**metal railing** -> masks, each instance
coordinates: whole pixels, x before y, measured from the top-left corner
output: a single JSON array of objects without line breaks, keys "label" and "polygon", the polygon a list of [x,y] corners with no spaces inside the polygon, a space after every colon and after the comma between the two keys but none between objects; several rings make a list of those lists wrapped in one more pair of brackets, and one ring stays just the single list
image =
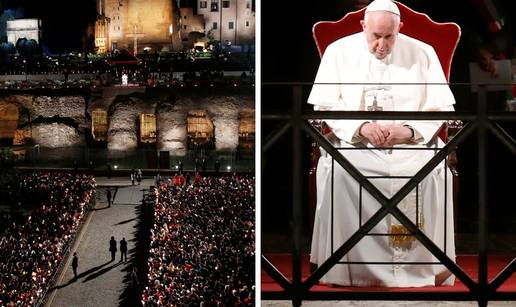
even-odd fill
[{"label": "metal railing", "polygon": [[[498,288],[516,271],[516,257],[493,279],[488,281],[487,216],[487,170],[486,159],[487,145],[486,141],[488,132],[494,134],[516,157],[516,142],[496,121],[516,121],[515,113],[495,112],[487,113],[486,86],[480,87],[476,112],[393,112],[349,111],[303,111],[303,83],[284,83],[279,85],[292,87],[293,107],[290,114],[280,113],[262,114],[262,121],[282,121],[280,127],[262,140],[262,157],[267,155],[267,151],[288,131],[292,129],[292,228],[293,236],[292,259],[292,282],[264,255],[260,255],[262,268],[282,287],[283,291],[262,291],[262,299],[292,300],[293,306],[300,306],[303,300],[349,300],[353,299],[366,300],[466,300],[477,301],[480,306],[486,306],[489,300],[516,300],[516,292],[497,292]],[[391,198],[386,197],[346,159],[341,155],[337,149],[307,121],[316,119],[356,119],[373,120],[377,119],[444,120],[460,120],[469,122],[424,166]],[[478,140],[478,234],[478,280],[474,280],[417,227],[396,205],[411,191],[460,143],[475,132]],[[358,287],[351,291],[311,291],[312,287],[335,265],[388,214],[392,215],[434,256],[466,286],[467,290],[455,292],[449,291],[412,291],[408,292],[376,291],[363,291]],[[309,135],[367,191],[381,204],[381,208],[360,225],[359,229],[306,279],[302,281],[302,259],[303,210],[306,210],[301,198],[303,185],[302,162],[304,151],[302,145],[303,132]]]}]

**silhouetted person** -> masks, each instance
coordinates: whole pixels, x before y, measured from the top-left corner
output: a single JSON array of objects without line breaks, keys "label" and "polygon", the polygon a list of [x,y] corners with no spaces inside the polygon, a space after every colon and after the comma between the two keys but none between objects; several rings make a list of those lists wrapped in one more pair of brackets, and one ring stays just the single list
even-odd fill
[{"label": "silhouetted person", "polygon": [[72,267],[74,275],[74,279],[78,278],[77,277],[78,260],[78,257],[76,252],[74,252],[72,260]]},{"label": "silhouetted person", "polygon": [[94,173],[95,166],[95,162],[92,160],[89,161],[89,166],[88,166],[90,174],[93,175]]},{"label": "silhouetted person", "polygon": [[110,189],[108,189],[107,192],[107,197],[108,207],[112,206],[111,205],[112,199],[112,194]]},{"label": "silhouetted person", "polygon": [[107,173],[108,178],[111,178],[112,172],[112,168],[110,163],[108,163],[107,166],[107,171],[108,175]]},{"label": "silhouetted person", "polygon": [[125,237],[123,237],[123,238],[120,242],[120,247],[121,257],[120,261],[127,261],[127,240],[126,242]]},{"label": "silhouetted person", "polygon": [[216,174],[218,175],[220,168],[220,161],[217,159],[216,159],[214,167],[215,171]]},{"label": "silhouetted person", "polygon": [[206,173],[207,166],[207,162],[206,158],[203,158],[202,160],[201,169],[202,167],[202,172],[203,174]]},{"label": "silhouetted person", "polygon": [[69,77],[69,73],[68,69],[65,68],[63,71],[63,75],[64,75],[65,82],[67,82]]},{"label": "silhouetted person", "polygon": [[74,160],[73,163],[74,174],[77,175],[78,173],[78,161],[76,160]]},{"label": "silhouetted person", "polygon": [[136,179],[138,183],[138,185],[140,185],[142,180],[142,173],[141,169],[138,169],[136,176]]},{"label": "silhouetted person", "polygon": [[182,174],[183,170],[183,164],[182,160],[179,160],[178,163],[178,170],[179,174]]},{"label": "silhouetted person", "polygon": [[115,260],[115,256],[117,249],[117,243],[113,236],[112,236],[109,243],[110,243],[110,247],[109,250],[111,253],[111,261],[113,261]]},{"label": "silhouetted person", "polygon": [[155,186],[158,187],[160,185],[161,177],[159,173],[157,173],[155,179]]},{"label": "silhouetted person", "polygon": [[133,170],[130,175],[132,185],[134,185],[135,179],[135,174],[134,170]]},{"label": "silhouetted person", "polygon": [[194,171],[197,172],[199,171],[200,167],[200,162],[198,158],[195,158],[194,163],[195,167]]}]

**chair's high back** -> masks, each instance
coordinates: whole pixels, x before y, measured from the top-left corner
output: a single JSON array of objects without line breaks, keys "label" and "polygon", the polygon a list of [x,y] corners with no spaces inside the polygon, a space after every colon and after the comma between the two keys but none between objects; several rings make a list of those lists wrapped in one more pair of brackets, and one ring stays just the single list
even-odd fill
[{"label": "chair's high back", "polygon": [[[437,54],[448,82],[449,81],[451,62],[461,34],[461,29],[456,23],[437,23],[433,21],[425,14],[420,13],[413,10],[401,3],[395,2],[400,11],[401,19],[404,25],[399,32],[424,42],[432,46]],[[358,32],[362,31],[360,23],[364,16],[365,8],[360,10],[346,14],[343,18],[335,22],[325,21],[317,22],[313,27],[313,36],[317,46],[321,58],[327,46],[338,39]]]}]

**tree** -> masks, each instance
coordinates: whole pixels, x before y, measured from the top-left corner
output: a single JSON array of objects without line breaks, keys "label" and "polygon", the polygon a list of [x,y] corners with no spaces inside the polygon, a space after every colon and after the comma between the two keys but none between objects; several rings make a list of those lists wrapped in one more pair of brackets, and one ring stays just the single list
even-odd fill
[{"label": "tree", "polygon": [[9,55],[17,53],[16,52],[16,50],[13,44],[11,43],[1,43],[0,46],[0,64],[2,64],[2,65],[7,62],[8,62],[9,56]]},{"label": "tree", "polygon": [[16,53],[16,49],[13,43],[1,43],[0,46],[0,52],[4,54],[12,54]]},{"label": "tree", "polygon": [[37,55],[41,53],[41,49],[38,43],[33,39],[28,39],[24,37],[17,40],[16,45],[16,49],[20,55],[27,57]]}]

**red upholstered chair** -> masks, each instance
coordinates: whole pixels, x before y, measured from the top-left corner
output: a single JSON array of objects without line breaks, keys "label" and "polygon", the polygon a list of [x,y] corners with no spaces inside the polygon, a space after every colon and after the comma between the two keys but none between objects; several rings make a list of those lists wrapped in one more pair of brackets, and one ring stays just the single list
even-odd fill
[{"label": "red upholstered chair", "polygon": [[[447,80],[449,81],[451,63],[455,50],[460,38],[461,30],[457,24],[453,23],[437,23],[431,20],[428,15],[417,12],[398,2],[395,2],[400,10],[401,20],[404,24],[400,31],[402,33],[431,45],[435,49],[440,61]],[[362,31],[360,23],[364,16],[365,8],[346,14],[343,18],[335,22],[327,21],[321,21],[316,23],[313,27],[313,36],[321,58],[327,46],[331,43],[342,37],[357,33]]]},{"label": "red upholstered chair", "polygon": [[[460,27],[454,23],[437,23],[431,20],[428,15],[417,12],[398,2],[395,2],[400,10],[401,20],[404,24],[400,32],[408,36],[415,38],[432,46],[437,54],[444,72],[447,80],[449,81],[451,63],[455,50],[460,38],[461,32]],[[360,23],[364,16],[365,8],[346,14],[343,18],[335,22],[327,21],[317,22],[313,27],[313,36],[321,58],[327,46],[338,39],[362,31]],[[447,138],[446,129],[442,129],[440,135],[444,142]]]},{"label": "red upholstered chair", "polygon": [[[456,23],[438,23],[433,21],[425,14],[414,11],[405,5],[395,1],[400,11],[401,20],[404,24],[399,32],[424,42],[432,46],[436,52],[439,59],[447,80],[449,81],[451,62],[457,45],[461,35],[461,29]],[[316,23],[313,27],[313,36],[320,56],[322,57],[328,45],[343,37],[363,31],[360,22],[364,17],[365,7],[360,10],[346,14],[343,18],[335,22],[329,21],[321,21]],[[456,198],[457,180],[455,167],[456,163],[452,164],[455,159],[455,153],[452,153],[449,158],[451,170],[454,175],[454,201]],[[313,185],[315,182],[315,170],[316,165],[312,164],[312,168],[310,172],[310,184],[309,193],[314,190]],[[439,135],[443,141],[447,141],[448,133],[447,124],[441,130]],[[317,162],[318,156],[317,149],[312,148],[312,163]],[[462,126],[454,124],[452,129],[460,129]],[[310,195],[310,201],[314,202],[315,196]]]}]

